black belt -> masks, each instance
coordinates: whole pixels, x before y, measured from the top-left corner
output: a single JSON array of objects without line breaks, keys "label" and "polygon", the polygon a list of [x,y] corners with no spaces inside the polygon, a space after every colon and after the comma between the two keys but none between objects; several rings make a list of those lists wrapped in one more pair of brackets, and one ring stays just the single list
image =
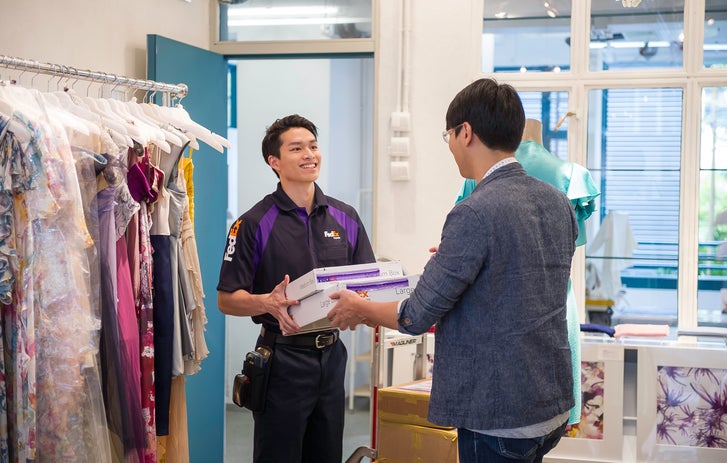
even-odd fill
[{"label": "black belt", "polygon": [[273,332],[263,326],[259,335],[264,338],[268,342],[274,338],[274,343],[279,344],[292,345],[322,349],[334,344],[339,339],[339,330],[299,334],[297,335],[284,336]]}]

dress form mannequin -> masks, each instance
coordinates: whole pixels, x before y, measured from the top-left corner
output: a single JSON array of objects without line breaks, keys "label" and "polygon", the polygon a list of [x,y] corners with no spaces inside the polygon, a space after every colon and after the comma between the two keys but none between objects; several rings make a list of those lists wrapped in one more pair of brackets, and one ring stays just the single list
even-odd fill
[{"label": "dress form mannequin", "polygon": [[542,136],[542,132],[543,130],[541,122],[535,119],[526,119],[522,139],[524,141],[528,140],[537,142],[542,145],[543,141]]}]

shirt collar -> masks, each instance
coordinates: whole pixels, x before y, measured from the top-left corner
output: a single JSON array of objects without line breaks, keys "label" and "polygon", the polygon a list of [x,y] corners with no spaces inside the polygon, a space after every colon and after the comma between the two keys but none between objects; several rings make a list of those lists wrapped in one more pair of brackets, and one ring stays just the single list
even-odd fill
[{"label": "shirt collar", "polygon": [[[280,182],[279,181],[276,190],[273,194],[274,201],[279,208],[284,211],[291,211],[298,208],[296,205],[284,191]],[[328,202],[326,196],[317,184],[315,184],[315,194],[313,208],[314,210],[320,207],[328,207]]]},{"label": "shirt collar", "polygon": [[482,179],[483,180],[493,173],[498,169],[506,165],[513,163],[518,162],[516,158],[514,156],[510,156],[503,159],[494,164],[485,174]]}]

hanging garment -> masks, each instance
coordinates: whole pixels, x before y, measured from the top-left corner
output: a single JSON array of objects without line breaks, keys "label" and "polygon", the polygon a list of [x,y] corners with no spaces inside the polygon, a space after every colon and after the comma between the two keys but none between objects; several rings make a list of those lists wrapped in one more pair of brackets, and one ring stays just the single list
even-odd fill
[{"label": "hanging garment", "polygon": [[600,276],[600,286],[593,289],[589,297],[593,299],[605,299],[616,300],[618,295],[622,288],[621,277],[621,270],[633,264],[631,258],[638,245],[632,231],[627,214],[614,211],[609,211],[604,218],[598,231],[588,247],[588,256],[602,256],[604,259],[594,259],[594,263]]},{"label": "hanging garment", "polygon": [[111,245],[111,238],[114,234],[113,213],[113,191],[110,187],[98,192],[97,199],[99,221],[98,248],[100,256],[100,266],[99,270],[100,280],[102,320],[100,360],[105,405],[113,455],[116,461],[125,461],[125,455],[134,447],[133,441],[126,436],[132,436],[130,410],[127,400],[125,379],[119,335],[119,324],[116,306],[116,269],[113,264],[116,251]]},{"label": "hanging garment", "polygon": [[[44,93],[0,83],[0,286],[0,462],[46,461],[156,463],[156,396],[172,395],[172,414],[164,417],[174,434],[169,441],[174,461],[186,461],[186,408],[183,372],[199,371],[201,360],[208,354],[203,335],[205,318],[198,260],[190,218],[190,194],[176,178],[178,160],[187,144],[197,147],[196,137],[220,150],[230,143],[193,122],[181,106],[168,113],[172,121],[145,117],[138,105],[76,95],[72,90]],[[153,295],[168,292],[173,295],[172,372],[179,377],[170,387],[155,388],[155,337]],[[154,260],[165,261],[164,256],[153,249],[151,240],[152,212],[166,208],[172,221],[161,236],[168,236],[168,244],[157,246],[168,251],[169,281],[155,280]],[[149,141],[173,154],[166,168],[156,168],[133,153],[134,136],[144,147]],[[144,104],[161,115],[162,108]],[[124,153],[122,162],[112,153]],[[164,193],[166,201],[156,205]]]},{"label": "hanging garment", "polygon": [[187,424],[187,417],[186,396],[185,389],[186,379],[184,375],[179,375],[172,379],[172,388],[170,406],[170,431],[168,436],[159,437],[158,459],[158,463],[189,463],[189,448]]},{"label": "hanging garment", "polygon": [[[36,376],[35,313],[31,310],[26,310],[29,286],[16,284],[16,278],[21,268],[28,268],[25,250],[28,212],[25,205],[28,189],[41,188],[46,191],[47,184],[41,174],[39,154],[35,147],[16,139],[13,132],[9,131],[11,120],[0,118],[0,165],[2,169],[0,190],[2,209],[1,247],[3,260],[2,277],[3,286],[2,301],[3,367],[2,413],[6,418],[2,434],[3,441],[0,450],[3,461],[15,462],[33,460],[36,455],[36,419],[37,413]],[[32,128],[25,125],[25,130],[30,134]]]},{"label": "hanging garment", "polygon": [[184,261],[192,292],[193,301],[186,300],[187,307],[193,307],[191,318],[191,327],[194,350],[191,356],[185,358],[185,374],[191,375],[200,371],[202,362],[209,354],[204,334],[207,321],[206,310],[203,303],[204,293],[193,222],[191,217],[193,197],[188,192],[193,190],[192,176],[193,168],[192,158],[183,157],[180,161],[179,165],[184,175],[178,175],[177,182],[179,189],[186,192],[181,238]]},{"label": "hanging garment", "polygon": [[[156,463],[156,414],[155,377],[154,312],[152,291],[153,281],[152,247],[150,239],[150,230],[151,216],[147,205],[150,199],[149,189],[144,186],[143,182],[137,183],[128,182],[130,193],[139,202],[140,208],[134,219],[130,220],[130,225],[135,224],[139,226],[133,228],[127,228],[127,243],[131,240],[128,249],[138,249],[138,256],[130,257],[130,262],[136,258],[139,262],[139,283],[136,308],[140,332],[141,348],[141,378],[142,412],[145,418],[146,442],[144,457],[145,463]],[[143,169],[139,167],[135,168],[148,155],[140,144],[128,149],[127,162],[128,167],[127,178],[134,172],[140,172],[144,175]],[[142,185],[141,190],[135,190],[134,185]]]},{"label": "hanging garment", "polygon": [[[25,122],[35,136],[30,145],[43,173],[39,183],[48,187],[29,191],[23,205],[22,224],[16,219],[19,252],[28,265],[21,265],[23,276],[23,289],[18,288],[19,304],[16,310],[25,314],[26,322],[22,327],[35,342],[35,371],[27,372],[36,382],[35,458],[39,461],[110,461],[110,452],[105,423],[105,412],[98,383],[97,355],[100,323],[96,309],[90,305],[89,267],[86,250],[93,242],[86,226],[75,163],[82,161],[73,157],[66,133],[59,120],[42,117],[51,112],[38,97],[38,92],[30,92],[32,101],[44,110],[35,114],[40,119]],[[35,321],[27,325],[27,318],[32,313]]]},{"label": "hanging garment", "polygon": [[[155,378],[156,422],[156,432],[158,436],[166,436],[169,432],[169,417],[174,358],[174,337],[176,313],[175,294],[177,290],[177,280],[172,270],[172,253],[171,238],[169,228],[169,210],[170,198],[162,182],[159,188],[157,201],[153,205],[150,234],[150,240],[154,251],[153,256],[153,274],[154,290],[153,294],[154,316]],[[152,166],[156,167],[164,155],[158,147],[152,145],[149,150]]]}]

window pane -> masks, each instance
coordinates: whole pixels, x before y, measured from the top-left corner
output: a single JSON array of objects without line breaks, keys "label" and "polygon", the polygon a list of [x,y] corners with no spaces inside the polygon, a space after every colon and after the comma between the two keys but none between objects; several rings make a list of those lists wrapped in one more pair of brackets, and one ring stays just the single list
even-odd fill
[{"label": "window pane", "polygon": [[588,221],[588,243],[586,249],[587,300],[611,301],[614,308],[613,323],[643,322],[676,324],[677,310],[677,291],[680,164],[682,114],[682,89],[656,88],[593,90],[589,94],[587,166],[601,190],[597,210]]},{"label": "window pane", "polygon": [[568,112],[568,92],[562,91],[560,92],[519,92],[525,112],[526,118],[535,119],[541,122],[543,126],[542,143],[552,154],[565,161],[568,161],[567,144],[567,117],[557,130],[556,126],[562,116]]},{"label": "window pane", "polygon": [[227,41],[313,40],[363,38],[371,38],[371,21],[372,11],[371,0],[327,0],[323,1],[301,0],[248,0],[242,3],[228,4],[220,3],[220,40]]},{"label": "window pane", "polygon": [[529,72],[539,72],[548,71],[557,72],[570,69],[570,20],[571,0],[559,0],[547,2],[540,0],[517,0],[519,1],[499,2],[484,1],[484,7],[482,60],[484,72],[502,71]]},{"label": "window pane", "polygon": [[699,247],[698,293],[698,320],[700,325],[727,326],[727,259],[727,155],[727,87],[713,87],[703,89],[702,96],[701,143],[700,164]]},{"label": "window pane", "polygon": [[707,0],[706,4],[704,46],[704,66],[708,68],[723,68],[727,66],[727,9],[723,0]]},{"label": "window pane", "polygon": [[644,0],[640,2],[631,0],[631,4],[639,4],[634,7],[625,7],[630,1],[594,0],[591,13],[590,56],[590,70],[595,71],[613,69],[681,68],[683,63],[682,51],[684,23],[683,16],[684,0]]}]

